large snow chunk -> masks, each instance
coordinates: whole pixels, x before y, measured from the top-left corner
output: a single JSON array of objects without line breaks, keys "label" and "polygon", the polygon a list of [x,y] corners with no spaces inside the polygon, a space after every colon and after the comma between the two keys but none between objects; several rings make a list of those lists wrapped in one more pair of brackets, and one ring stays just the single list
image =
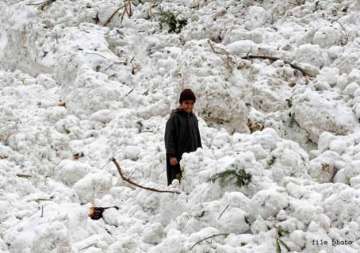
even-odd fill
[{"label": "large snow chunk", "polygon": [[247,231],[250,227],[247,218],[247,213],[242,210],[243,209],[237,208],[228,208],[219,219],[220,226],[221,226],[223,230],[227,233],[243,233]]},{"label": "large snow chunk", "polygon": [[360,210],[358,207],[360,204],[360,193],[357,189],[353,189],[346,186],[342,184],[337,184],[337,188],[342,188],[340,189],[331,189],[334,193],[325,199],[323,203],[324,210],[326,215],[331,219],[333,226],[342,226],[342,225],[358,218],[360,214]]},{"label": "large snow chunk", "polygon": [[239,29],[235,29],[225,35],[223,42],[225,45],[231,43],[238,41],[245,40],[249,41],[249,40],[254,42],[257,43],[262,43],[263,39],[263,35],[261,32],[257,31],[246,31]]},{"label": "large snow chunk", "polygon": [[325,48],[338,44],[341,40],[341,33],[339,30],[332,27],[321,27],[314,35],[313,39],[313,43]]},{"label": "large snow chunk", "polygon": [[310,161],[309,166],[309,174],[317,181],[322,183],[329,182],[333,181],[338,167],[339,169],[343,160],[338,154],[332,151],[327,150],[323,153],[314,159]]},{"label": "large snow chunk", "polygon": [[255,215],[260,215],[263,219],[267,219],[271,216],[274,216],[282,209],[289,205],[288,197],[286,193],[282,192],[281,193],[279,189],[269,189],[265,190],[262,190],[255,194],[251,200],[251,206]]},{"label": "large snow chunk", "polygon": [[58,179],[67,185],[71,186],[87,174],[90,170],[90,166],[87,165],[78,161],[72,160],[63,160],[55,169],[55,175],[57,179]]},{"label": "large snow chunk", "polygon": [[163,226],[159,223],[156,222],[148,226],[146,226],[142,238],[144,242],[152,244],[156,244],[160,243],[164,235],[164,230]]},{"label": "large snow chunk", "polygon": [[110,189],[112,185],[112,177],[108,172],[104,171],[96,173],[91,173],[87,175],[76,183],[75,183],[73,187],[75,191],[78,195],[80,199],[83,203],[89,202],[99,195],[105,193],[107,193]]},{"label": "large snow chunk", "polygon": [[173,230],[173,229],[168,232],[168,236],[159,244],[150,250],[149,253],[179,253],[186,252],[185,249],[186,236],[179,231],[177,230]]},{"label": "large snow chunk", "polygon": [[294,106],[295,119],[299,125],[309,133],[309,137],[312,141],[317,143],[320,135],[322,132],[326,131],[341,135],[345,135],[351,133],[357,124],[355,117],[351,109],[342,102],[338,100],[327,98],[324,96],[307,88],[302,94],[296,95],[295,94],[293,102]]},{"label": "large snow chunk", "polygon": [[297,62],[301,63],[305,63],[314,66],[318,68],[322,68],[324,66],[328,64],[328,58],[327,54],[323,52],[319,45],[304,44],[297,48],[295,54],[295,58]]},{"label": "large snow chunk", "polygon": [[267,21],[269,17],[268,13],[267,12],[264,8],[257,6],[250,6],[248,10],[248,16],[246,20],[247,20],[245,24],[245,28],[250,30],[263,26]]},{"label": "large snow chunk", "polygon": [[229,52],[230,53],[236,55],[240,55],[255,54],[256,56],[258,49],[258,47],[253,41],[249,40],[240,40],[227,45],[227,49]]},{"label": "large snow chunk", "polygon": [[290,176],[299,177],[306,176],[306,169],[308,161],[308,156],[306,152],[296,143],[291,141],[285,141],[277,144],[277,148],[271,152],[272,159],[273,163],[271,166],[272,175],[275,181],[280,182],[282,178],[286,176]]}]

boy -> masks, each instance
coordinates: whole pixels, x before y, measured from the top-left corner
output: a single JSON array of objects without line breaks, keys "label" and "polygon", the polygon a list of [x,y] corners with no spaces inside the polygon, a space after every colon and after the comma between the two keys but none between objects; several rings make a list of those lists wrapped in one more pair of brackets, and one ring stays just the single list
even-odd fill
[{"label": "boy", "polygon": [[202,147],[200,134],[198,126],[198,119],[192,111],[196,98],[191,89],[185,89],[181,92],[179,100],[180,106],[172,111],[169,119],[167,120],[164,138],[165,140],[167,171],[167,181],[169,186],[172,182],[176,178],[180,181],[181,178],[180,161],[184,152],[190,152],[195,151],[198,147]]}]

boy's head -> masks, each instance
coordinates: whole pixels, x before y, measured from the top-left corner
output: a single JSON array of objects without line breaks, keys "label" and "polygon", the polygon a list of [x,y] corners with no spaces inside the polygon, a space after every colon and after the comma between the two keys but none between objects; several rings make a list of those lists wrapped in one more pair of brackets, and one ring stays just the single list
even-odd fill
[{"label": "boy's head", "polygon": [[181,106],[181,108],[185,110],[187,112],[192,112],[194,103],[196,102],[196,98],[192,90],[190,89],[184,89],[181,93],[180,95],[179,102]]}]

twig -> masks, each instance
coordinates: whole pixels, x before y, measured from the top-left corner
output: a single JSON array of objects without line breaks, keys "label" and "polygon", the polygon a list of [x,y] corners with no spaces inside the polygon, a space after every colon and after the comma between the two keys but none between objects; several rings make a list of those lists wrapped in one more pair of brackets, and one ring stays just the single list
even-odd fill
[{"label": "twig", "polygon": [[334,170],[330,179],[330,182],[333,183],[334,183],[334,179],[336,174],[337,174],[338,170],[337,167],[334,167]]},{"label": "twig", "polygon": [[220,214],[217,219],[219,219],[228,208],[230,205],[229,203],[223,210]]},{"label": "twig", "polygon": [[143,186],[135,182],[134,182],[128,178],[124,176],[121,169],[119,164],[118,163],[115,158],[111,158],[112,161],[115,165],[116,166],[119,173],[122,179],[130,184],[134,185],[140,188],[151,191],[162,193],[173,193],[180,194],[180,192],[176,191],[161,190],[150,187]]},{"label": "twig", "polygon": [[103,26],[107,26],[111,21],[116,14],[123,8],[124,8],[123,12],[121,16],[121,24],[125,14],[127,14],[129,18],[130,17],[131,17],[133,13],[132,11],[131,4],[131,0],[127,0],[125,4],[124,4],[120,7],[116,9],[113,13],[107,20],[103,25]]},{"label": "twig", "polygon": [[276,244],[276,253],[281,253],[281,245],[282,245],[286,248],[287,252],[290,252],[291,250],[287,244],[286,246],[286,242],[285,244],[279,237],[277,237],[275,242]]},{"label": "twig", "polygon": [[42,201],[49,201],[53,199],[54,197],[54,195],[52,195],[48,198],[40,198],[28,200],[26,201],[36,201],[34,202],[40,203]]},{"label": "twig", "polygon": [[134,89],[133,87],[125,96],[125,97],[129,95]]},{"label": "twig", "polygon": [[20,174],[16,174],[17,177],[25,178],[29,178],[33,176],[32,175]]},{"label": "twig", "polygon": [[190,250],[198,244],[208,239],[209,239],[219,236],[227,236],[230,234],[226,233],[218,233],[220,234],[215,234],[207,237],[203,239],[202,239],[191,246]]},{"label": "twig", "polygon": [[56,1],[57,0],[46,0],[48,1],[37,3],[30,3],[25,5],[40,5],[40,9],[43,10],[46,8],[44,7],[49,7],[50,5]]},{"label": "twig", "polygon": [[124,5],[116,9],[113,13],[107,20],[103,25],[103,26],[107,26],[111,21],[114,16],[115,16],[117,12],[121,10],[124,6]]},{"label": "twig", "polygon": [[105,58],[103,59],[108,59],[108,58],[101,54],[100,54],[93,52],[84,52],[87,54],[91,54],[99,56]]},{"label": "twig", "polygon": [[41,209],[41,219],[43,217],[44,211],[44,206],[42,204]]},{"label": "twig", "polygon": [[210,47],[215,54],[218,54],[223,55],[227,58],[224,61],[226,65],[226,68],[230,70],[230,73],[233,69],[234,64],[235,65],[234,59],[231,57],[230,53],[226,51],[227,50],[221,48],[217,48],[217,51],[210,40],[208,40]]}]

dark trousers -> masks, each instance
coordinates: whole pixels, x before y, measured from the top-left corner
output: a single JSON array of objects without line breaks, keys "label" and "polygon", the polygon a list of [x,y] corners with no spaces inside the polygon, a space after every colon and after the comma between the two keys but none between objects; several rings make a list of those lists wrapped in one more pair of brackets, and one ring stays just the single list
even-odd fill
[{"label": "dark trousers", "polygon": [[177,161],[178,161],[176,165],[174,165],[174,166],[170,164],[170,158],[169,154],[166,154],[166,163],[167,169],[166,167],[167,177],[167,182],[169,186],[175,178],[176,180],[176,178],[180,180],[182,175],[181,174],[180,163],[180,159],[181,158],[177,157]]}]

